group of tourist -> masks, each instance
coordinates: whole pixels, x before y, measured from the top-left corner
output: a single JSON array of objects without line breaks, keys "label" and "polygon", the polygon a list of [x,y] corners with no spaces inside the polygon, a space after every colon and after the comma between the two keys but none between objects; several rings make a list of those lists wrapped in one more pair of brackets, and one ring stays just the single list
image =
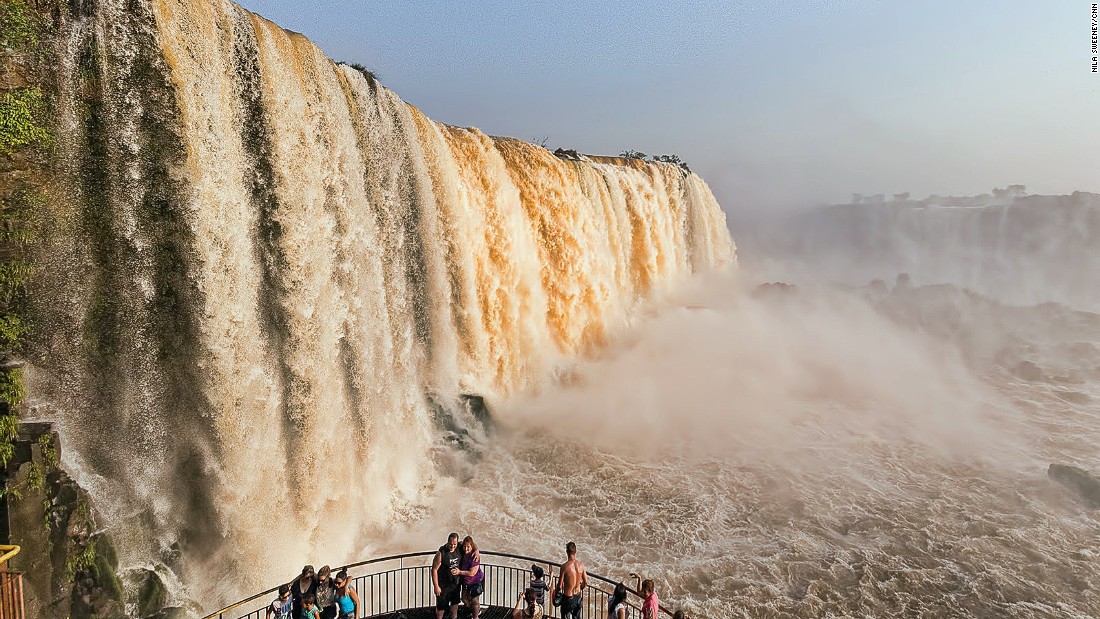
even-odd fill
[{"label": "group of tourist", "polygon": [[[360,619],[362,608],[355,590],[350,586],[347,571],[341,570],[333,577],[329,566],[324,566],[315,573],[312,565],[306,565],[295,580],[278,588],[278,595],[267,608],[266,619]],[[480,619],[480,603],[485,581],[478,547],[470,535],[459,541],[458,533],[451,533],[446,543],[435,554],[430,572],[435,598],[436,619],[443,619],[445,611],[451,619],[457,619],[460,604],[469,608],[473,619]],[[560,607],[560,618],[565,619],[581,619],[584,592],[588,584],[586,568],[576,557],[576,545],[570,541],[566,546],[567,561],[562,564],[556,581],[551,585],[544,570],[537,564],[531,566],[532,575],[527,587],[520,593],[511,613],[511,619],[541,619],[548,614],[545,609],[546,595],[550,593],[552,605]],[[658,619],[659,604],[653,580],[638,578],[637,589],[643,598],[642,619]],[[621,582],[616,585],[608,603],[606,619],[624,619],[628,616],[627,587]],[[685,619],[681,610],[673,619]]]},{"label": "group of tourist", "polygon": [[330,566],[325,565],[316,573],[312,565],[305,565],[299,577],[291,582],[280,586],[278,590],[278,595],[267,608],[266,619],[359,619],[361,607],[356,591],[350,585],[347,570],[341,570],[333,577]]},{"label": "group of tourist", "polygon": [[[465,537],[459,550],[459,535],[452,532],[446,543],[436,552],[431,571],[434,592],[436,596],[436,619],[443,619],[444,613],[449,612],[449,619],[456,619],[460,602],[470,608],[473,619],[479,619],[479,597],[484,591],[484,576],[481,566],[481,559],[476,545],[470,536]],[[531,566],[531,578],[527,587],[519,595],[511,613],[511,619],[541,619],[546,615],[545,598],[547,593],[551,593],[551,604],[560,607],[561,619],[582,619],[583,593],[589,584],[585,565],[576,558],[577,549],[573,541],[566,543],[566,562],[561,565],[559,575],[553,585],[548,584],[546,572],[537,563]],[[637,589],[643,598],[642,619],[658,619],[659,603],[653,579],[638,579]],[[626,619],[628,615],[626,584],[619,582],[608,600],[606,619]],[[686,619],[682,611],[677,611],[673,619]]]}]

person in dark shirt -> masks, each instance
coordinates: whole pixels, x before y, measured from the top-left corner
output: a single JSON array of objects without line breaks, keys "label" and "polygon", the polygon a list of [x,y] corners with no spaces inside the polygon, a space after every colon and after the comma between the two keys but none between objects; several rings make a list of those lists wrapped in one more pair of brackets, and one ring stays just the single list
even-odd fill
[{"label": "person in dark shirt", "polygon": [[431,574],[436,601],[436,619],[442,619],[444,611],[449,609],[449,619],[456,619],[460,600],[460,583],[458,578],[452,574],[452,570],[458,570],[463,553],[459,548],[459,537],[457,533],[451,533],[448,537],[447,544],[440,547],[434,557]]},{"label": "person in dark shirt", "polygon": [[300,576],[290,583],[293,609],[292,614],[293,619],[300,619],[302,616],[304,597],[309,594],[316,595],[317,587],[317,583],[315,571],[312,565],[304,566]]},{"label": "person in dark shirt", "polygon": [[532,564],[531,569],[532,573],[532,577],[530,581],[529,586],[534,592],[536,602],[545,609],[545,593],[549,590],[550,586],[545,579],[545,573],[542,567],[536,564]]}]

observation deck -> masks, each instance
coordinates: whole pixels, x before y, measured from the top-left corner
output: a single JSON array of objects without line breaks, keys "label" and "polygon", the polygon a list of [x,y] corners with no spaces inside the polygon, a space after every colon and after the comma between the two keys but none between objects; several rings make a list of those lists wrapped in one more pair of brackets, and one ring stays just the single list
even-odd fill
[{"label": "observation deck", "polygon": [[[333,573],[347,569],[350,585],[357,592],[361,607],[358,611],[358,618],[381,619],[435,619],[435,598],[430,571],[436,551],[427,551],[376,558],[334,568]],[[503,619],[509,616],[519,596],[530,583],[532,563],[544,566],[550,584],[551,567],[560,570],[560,563],[527,556],[481,550],[485,589],[480,599],[480,617],[484,619]],[[606,616],[607,603],[618,581],[588,571],[588,585],[584,592],[582,618],[587,619],[602,619]],[[266,609],[277,593],[278,586],[251,596],[208,615],[203,619],[265,619]],[[628,594],[626,603],[628,619],[641,619],[641,595],[626,582]],[[548,592],[543,617],[560,618],[559,608],[550,604]],[[469,617],[471,613],[460,605],[458,618]],[[662,605],[661,613],[671,618],[672,612]]]}]

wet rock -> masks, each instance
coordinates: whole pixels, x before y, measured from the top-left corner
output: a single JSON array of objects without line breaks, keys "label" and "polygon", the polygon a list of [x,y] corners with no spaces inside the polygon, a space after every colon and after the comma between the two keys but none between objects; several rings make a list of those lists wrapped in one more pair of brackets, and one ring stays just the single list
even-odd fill
[{"label": "wet rock", "polygon": [[447,400],[435,394],[427,393],[426,400],[433,414],[433,420],[444,441],[464,451],[479,455],[481,445],[493,431],[494,422],[491,413],[482,396],[471,394],[460,394],[456,400]]},{"label": "wet rock", "polygon": [[161,560],[169,569],[176,570],[180,567],[180,561],[182,555],[180,545],[178,541],[174,541],[169,546],[161,548]]},{"label": "wet rock", "polygon": [[15,457],[8,464],[4,483],[8,489],[18,490],[4,495],[8,510],[7,525],[11,542],[23,548],[15,561],[17,569],[35,576],[24,580],[24,599],[28,617],[69,619],[123,617],[122,588],[117,576],[118,562],[113,543],[106,533],[99,532],[90,498],[59,466],[61,448],[58,436],[48,423],[21,423],[18,428]]},{"label": "wet rock", "polygon": [[151,570],[142,570],[143,573],[140,578],[141,584],[139,588],[137,609],[139,617],[151,617],[156,616],[165,609],[168,599],[167,588],[158,574]]},{"label": "wet rock", "polygon": [[80,550],[75,556],[70,558],[69,568],[74,572],[74,580],[70,617],[74,619],[103,619],[109,617],[125,617],[122,603],[123,595],[122,584],[118,576],[118,562],[117,553],[111,540],[101,533],[82,543],[78,543]]},{"label": "wet rock", "polygon": [[445,442],[453,445],[465,451],[470,448],[470,434],[468,430],[460,425],[455,413],[438,398],[430,394],[426,398],[432,414],[434,424]]},{"label": "wet rock", "polygon": [[557,148],[553,154],[559,158],[574,161],[580,161],[586,158],[576,150]]},{"label": "wet rock", "polygon": [[1092,475],[1084,469],[1068,465],[1051,463],[1048,469],[1048,477],[1072,490],[1094,508],[1100,508],[1100,479]]},{"label": "wet rock", "polygon": [[486,404],[483,396],[471,394],[461,394],[460,399],[466,405],[467,409],[470,413],[481,425],[486,434],[491,434],[494,428],[494,422],[489,409]]}]

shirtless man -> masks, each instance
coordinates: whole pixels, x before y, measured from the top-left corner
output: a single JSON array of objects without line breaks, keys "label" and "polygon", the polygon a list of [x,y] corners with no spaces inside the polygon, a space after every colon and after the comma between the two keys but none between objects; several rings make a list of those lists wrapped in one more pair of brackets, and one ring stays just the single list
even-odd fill
[{"label": "shirtless man", "polygon": [[581,619],[582,601],[582,594],[588,583],[585,565],[576,559],[576,544],[571,541],[566,545],[567,561],[561,566],[559,579],[554,588],[555,595],[559,590],[562,596],[561,603],[561,619]]}]

